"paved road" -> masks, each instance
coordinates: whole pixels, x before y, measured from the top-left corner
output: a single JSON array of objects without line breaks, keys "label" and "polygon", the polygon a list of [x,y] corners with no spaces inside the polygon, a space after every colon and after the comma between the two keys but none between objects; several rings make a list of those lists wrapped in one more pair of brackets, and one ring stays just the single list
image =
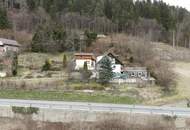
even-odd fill
[{"label": "paved road", "polygon": [[182,117],[190,117],[190,109],[186,108],[165,107],[148,106],[130,105],[121,105],[111,104],[95,103],[91,103],[73,102],[68,102],[50,101],[31,100],[23,100],[5,99],[0,99],[0,106],[9,106],[30,107],[28,106],[35,107],[49,109],[60,109],[67,110],[86,111],[107,112],[121,112],[132,113],[149,114],[162,115],[166,115]]}]

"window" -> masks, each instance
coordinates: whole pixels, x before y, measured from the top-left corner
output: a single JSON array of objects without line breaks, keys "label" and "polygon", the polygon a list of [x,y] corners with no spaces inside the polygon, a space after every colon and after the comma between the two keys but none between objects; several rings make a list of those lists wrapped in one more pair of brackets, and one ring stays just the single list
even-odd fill
[{"label": "window", "polygon": [[142,72],[138,72],[138,76],[139,78],[143,77],[143,73]]},{"label": "window", "polygon": [[117,66],[113,65],[112,68],[115,69],[116,67]]}]

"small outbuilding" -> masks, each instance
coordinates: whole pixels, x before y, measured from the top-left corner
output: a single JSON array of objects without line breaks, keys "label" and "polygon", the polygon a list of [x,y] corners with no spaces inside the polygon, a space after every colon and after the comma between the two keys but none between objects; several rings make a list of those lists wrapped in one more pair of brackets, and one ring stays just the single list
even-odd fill
[{"label": "small outbuilding", "polygon": [[15,52],[19,52],[19,49],[21,45],[20,44],[19,45],[17,41],[8,39],[0,38],[0,55],[2,55],[9,51]]}]

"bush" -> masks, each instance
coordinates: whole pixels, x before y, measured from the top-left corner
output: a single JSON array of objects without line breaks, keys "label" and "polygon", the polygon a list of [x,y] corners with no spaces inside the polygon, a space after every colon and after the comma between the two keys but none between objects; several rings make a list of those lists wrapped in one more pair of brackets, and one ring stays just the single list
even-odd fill
[{"label": "bush", "polygon": [[46,58],[45,63],[42,68],[42,71],[47,71],[51,69],[51,63],[49,59],[47,59]]},{"label": "bush", "polygon": [[14,55],[13,53],[12,64],[12,75],[15,76],[17,75],[18,63],[18,57],[16,53]]},{"label": "bush", "polygon": [[5,29],[10,28],[10,23],[9,23],[6,10],[0,8],[0,29]]},{"label": "bush", "polygon": [[87,47],[91,46],[92,42],[96,40],[97,38],[97,33],[85,31],[86,41],[86,43]]},{"label": "bush", "polygon": [[38,114],[39,108],[31,107],[21,107],[13,106],[12,109],[13,112],[17,114],[29,115],[34,114]]},{"label": "bush", "polygon": [[156,83],[161,86],[162,86],[164,91],[168,91],[172,90],[173,87],[174,89],[177,83],[176,82],[176,74],[173,72],[172,68],[168,63],[159,61],[158,59],[157,61],[155,60],[153,61],[155,62],[147,66],[150,68],[151,75],[156,79]]}]

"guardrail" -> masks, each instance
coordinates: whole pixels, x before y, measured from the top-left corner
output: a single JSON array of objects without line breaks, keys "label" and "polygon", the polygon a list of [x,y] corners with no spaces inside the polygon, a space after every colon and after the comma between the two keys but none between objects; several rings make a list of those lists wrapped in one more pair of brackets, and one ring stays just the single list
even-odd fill
[{"label": "guardrail", "polygon": [[163,107],[147,106],[129,105],[123,105],[107,104],[89,103],[70,102],[60,102],[54,101],[56,102],[50,101],[43,101],[25,100],[0,100],[0,106],[7,106],[12,107],[10,106],[27,107],[35,107],[43,109],[57,109],[73,111],[86,111],[105,112],[112,112],[110,113],[119,112],[124,112],[134,114],[142,114],[161,115],[171,116],[184,117],[190,117],[190,109],[186,108],[181,108]]}]

